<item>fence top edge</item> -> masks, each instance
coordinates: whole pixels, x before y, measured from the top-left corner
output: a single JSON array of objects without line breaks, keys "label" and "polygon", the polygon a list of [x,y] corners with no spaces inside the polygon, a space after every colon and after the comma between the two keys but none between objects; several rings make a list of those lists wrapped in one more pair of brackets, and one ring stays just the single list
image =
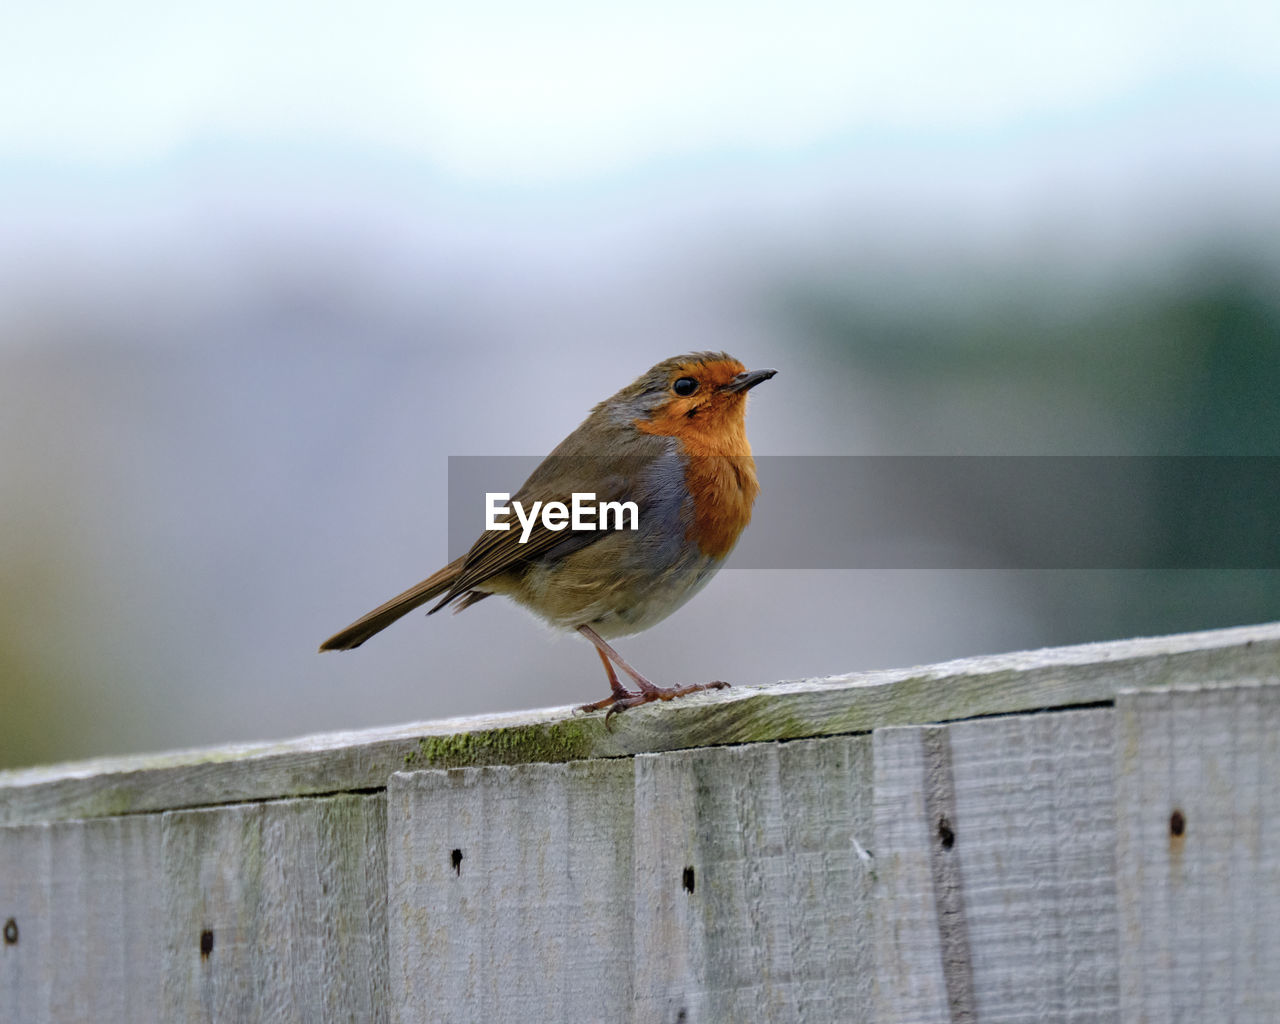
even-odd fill
[{"label": "fence top edge", "polygon": [[563,707],[411,723],[392,727],[311,735],[279,742],[253,742],[171,752],[106,758],[0,771],[0,825],[148,812],[381,788],[394,771],[490,764],[511,764],[624,756],[707,745],[792,739],[869,731],[882,726],[951,721],[980,715],[1038,711],[1114,700],[1118,692],[1215,682],[1280,681],[1280,626],[1280,622],[1149,638],[1103,642],[967,658],[928,666],[863,672],[714,691],[626,712],[605,728],[602,714],[582,715]]}]

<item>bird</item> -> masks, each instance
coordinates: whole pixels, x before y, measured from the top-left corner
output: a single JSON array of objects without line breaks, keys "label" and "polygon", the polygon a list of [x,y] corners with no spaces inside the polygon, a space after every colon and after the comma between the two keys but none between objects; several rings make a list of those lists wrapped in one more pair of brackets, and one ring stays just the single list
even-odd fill
[{"label": "bird", "polygon": [[[646,630],[686,604],[723,565],[748,523],[760,487],[745,427],[747,392],[776,375],[775,369],[747,370],[740,361],[723,352],[696,352],[663,360],[600,404],[538,466],[511,499],[511,507],[537,508],[533,502],[569,504],[573,495],[594,495],[596,502],[635,503],[630,523],[620,512],[609,528],[568,529],[535,518],[528,529],[506,528],[494,521],[467,552],[424,580],[371,611],[324,642],[320,651],[351,650],[422,604],[436,600],[428,615],[452,604],[456,613],[493,594],[505,595],[557,629],[578,632],[595,647],[609,680],[609,696],[581,706],[580,711],[606,710],[605,722],[625,709],[730,685],[724,681],[659,687],[626,662],[607,640]],[[618,670],[635,685],[630,690],[619,679]]]}]

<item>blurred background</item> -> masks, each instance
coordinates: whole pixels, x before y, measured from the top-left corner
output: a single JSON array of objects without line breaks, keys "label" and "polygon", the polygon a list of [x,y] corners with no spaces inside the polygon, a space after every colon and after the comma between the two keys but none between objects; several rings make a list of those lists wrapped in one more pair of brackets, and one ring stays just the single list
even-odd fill
[{"label": "blurred background", "polygon": [[[749,429],[757,454],[1280,454],[1280,7],[1273,2],[946,3],[741,5],[704,0],[611,4],[93,3],[71,1],[9,10],[0,56],[0,766],[260,738],[596,699],[607,685],[587,645],[553,636],[509,602],[486,602],[456,618],[412,616],[354,653],[317,655],[321,640],[445,561],[447,456],[545,454],[600,400],[664,357],[715,348],[781,372],[752,396]],[[726,570],[682,612],[619,648],[655,680],[763,683],[1006,650],[1280,619],[1280,581],[1269,571],[822,572]],[[1152,528],[1176,532],[1181,512],[1175,489],[1151,487]]]}]

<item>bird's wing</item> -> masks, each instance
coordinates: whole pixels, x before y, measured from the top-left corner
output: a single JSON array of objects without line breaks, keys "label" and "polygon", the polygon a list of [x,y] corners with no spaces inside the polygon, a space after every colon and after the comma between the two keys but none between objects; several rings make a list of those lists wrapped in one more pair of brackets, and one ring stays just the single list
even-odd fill
[{"label": "bird's wing", "polygon": [[543,502],[525,541],[521,541],[524,531],[513,509],[508,518],[511,528],[505,531],[486,530],[462,559],[462,565],[447,591],[430,611],[434,612],[495,576],[543,558],[559,558],[588,546],[614,530],[600,528],[573,530],[571,525],[559,530],[551,530],[543,523],[542,510],[548,502],[559,502],[570,508],[573,494],[594,494],[593,503],[635,501],[641,517],[645,509],[637,485],[642,469],[651,462],[651,457],[605,459],[597,456],[561,456],[553,453],[535,471],[510,501],[520,502],[527,516],[537,502]]},{"label": "bird's wing", "polygon": [[412,610],[448,590],[462,569],[463,559],[459,558],[426,579],[374,609],[323,643],[320,651],[353,649]]}]

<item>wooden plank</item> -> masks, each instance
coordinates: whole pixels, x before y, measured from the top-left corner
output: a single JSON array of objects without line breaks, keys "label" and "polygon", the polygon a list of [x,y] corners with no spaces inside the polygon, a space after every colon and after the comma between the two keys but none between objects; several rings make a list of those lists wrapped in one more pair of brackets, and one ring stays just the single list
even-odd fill
[{"label": "wooden plank", "polygon": [[935,861],[949,855],[945,849],[934,850],[939,843],[937,828],[926,805],[927,779],[934,766],[928,763],[923,729],[902,727],[879,730],[873,736],[874,788],[874,851],[876,868],[877,980],[877,1021],[906,1021],[928,1024],[952,1021],[944,965],[940,907],[935,890]]},{"label": "wooden plank", "polygon": [[168,813],[162,820],[162,867],[153,896],[164,914],[164,1012],[157,1019],[192,1021],[211,1020],[311,1021],[388,1020],[386,925],[385,796],[346,795],[328,798],[282,801]]},{"label": "wooden plank", "polygon": [[4,828],[0,835],[0,854],[3,858],[0,874],[0,954],[0,1021],[51,1022],[52,990],[55,984],[48,902],[52,868],[51,841],[52,825]]},{"label": "wooden plank", "polygon": [[1122,927],[1120,991],[1122,1019],[1136,1021],[1275,1022],[1280,1017],[1280,830],[1280,686],[1203,687],[1155,694],[1122,694],[1117,703],[1118,906]]},{"label": "wooden plank", "polygon": [[955,842],[965,883],[965,909],[973,961],[975,1008],[980,1021],[1117,1021],[1118,993],[1115,893],[1114,714],[1110,708],[959,723],[948,728],[953,759],[958,827]]},{"label": "wooden plank", "polygon": [[164,907],[153,898],[160,861],[160,821],[158,815],[0,829],[0,924],[8,934],[0,940],[0,1020],[29,1022],[157,1020],[161,1018],[162,964],[161,925]]},{"label": "wooden plank", "polygon": [[718,745],[858,733],[889,725],[951,721],[975,716],[1111,701],[1119,690],[1198,684],[1204,680],[1247,681],[1280,679],[1280,623],[1207,632],[970,659],[930,667],[867,673],[759,687],[741,686],[629,711],[605,727],[602,715],[580,715],[566,708],[409,725],[392,729],[309,737],[280,744],[247,744],[216,749],[0,772],[0,825],[207,806],[213,804],[381,788],[393,771],[410,768],[568,761]]},{"label": "wooden plank", "polygon": [[877,868],[879,1019],[885,1021],[1118,1021],[1117,937],[1114,863],[1113,722],[1109,708],[970,721],[944,727],[890,728],[875,733],[875,852]]},{"label": "wooden plank", "polygon": [[870,858],[865,849],[870,829],[870,737],[846,737],[787,744],[763,744],[641,756],[636,759],[635,906],[636,1022],[810,1021],[866,1019],[871,1009],[873,953],[869,911]]},{"label": "wooden plank", "polygon": [[631,1002],[633,766],[628,759],[394,774],[388,787],[391,992],[397,1020],[501,1023],[534,1021],[585,1022],[629,1020]]}]

